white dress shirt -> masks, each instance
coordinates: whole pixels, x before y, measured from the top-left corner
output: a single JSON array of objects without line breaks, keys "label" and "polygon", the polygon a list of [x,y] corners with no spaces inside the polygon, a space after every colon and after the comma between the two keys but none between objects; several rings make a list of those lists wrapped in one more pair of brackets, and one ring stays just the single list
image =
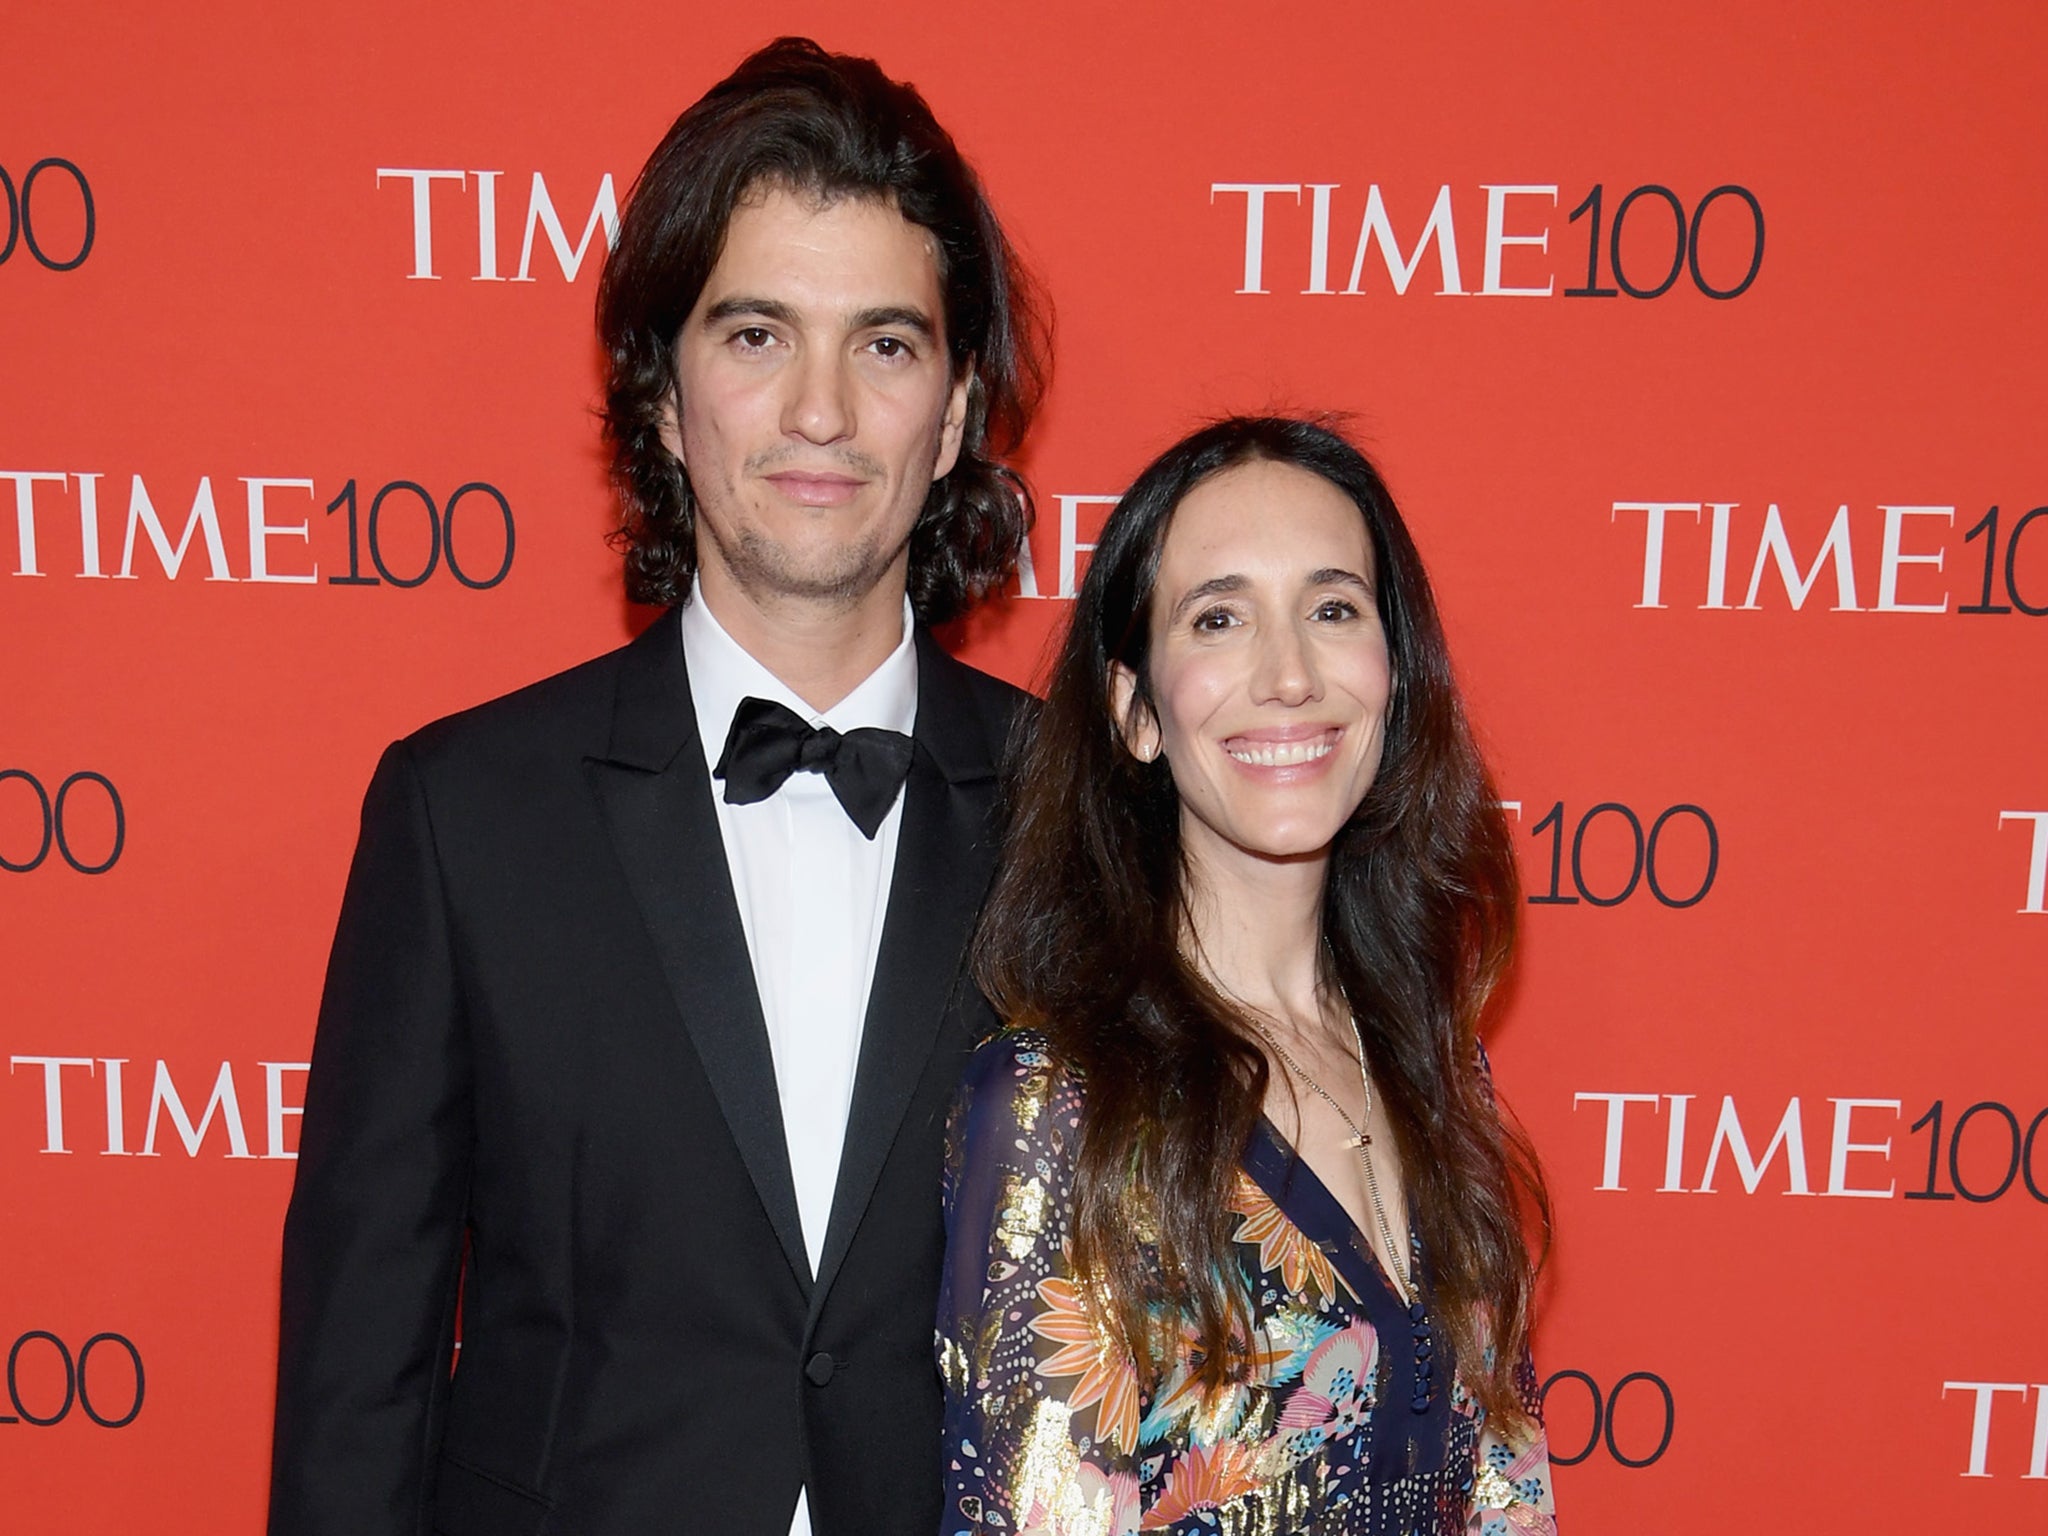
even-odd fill
[{"label": "white dress shirt", "polygon": [[[743,806],[725,802],[722,781],[711,781],[718,822],[771,1048],[783,1124],[804,1242],[814,1277],[819,1267],[839,1167],[865,1016],[886,910],[905,798],[901,792],[871,841],[854,825],[819,772],[797,771],[767,799]],[[808,722],[844,732],[869,726],[911,734],[916,719],[917,673],[910,604],[905,600],[902,640],[880,666],[833,708],[821,715],[731,638],[698,593],[681,611],[681,638],[707,770],[717,766],[740,700],[750,696],[784,704]],[[806,1494],[799,1494],[791,1536],[811,1536]]]}]

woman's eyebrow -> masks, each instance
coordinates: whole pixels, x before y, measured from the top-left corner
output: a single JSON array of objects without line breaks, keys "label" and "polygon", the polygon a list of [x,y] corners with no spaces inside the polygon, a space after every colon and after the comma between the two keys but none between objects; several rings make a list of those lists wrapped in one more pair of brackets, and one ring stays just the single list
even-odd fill
[{"label": "woman's eyebrow", "polygon": [[1311,573],[1306,585],[1317,586],[1337,584],[1347,584],[1355,586],[1368,595],[1372,595],[1372,584],[1362,576],[1345,568],[1325,567]]},{"label": "woman's eyebrow", "polygon": [[1177,622],[1188,608],[1207,597],[1240,592],[1250,588],[1249,578],[1241,574],[1230,574],[1211,578],[1192,587],[1176,602],[1169,617],[1169,624]]}]

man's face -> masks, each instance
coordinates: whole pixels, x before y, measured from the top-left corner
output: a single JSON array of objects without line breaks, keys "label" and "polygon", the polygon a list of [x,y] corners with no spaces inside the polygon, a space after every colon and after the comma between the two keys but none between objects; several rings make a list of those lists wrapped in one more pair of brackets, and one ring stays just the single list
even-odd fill
[{"label": "man's face", "polygon": [[824,206],[808,195],[770,188],[741,202],[730,219],[722,252],[675,344],[680,407],[663,437],[687,469],[698,503],[698,558],[702,581],[713,593],[730,587],[757,607],[821,604],[842,611],[868,599],[897,602],[905,585],[908,538],[933,482],[954,467],[965,417],[968,381],[949,367],[935,242],[885,201],[847,198]]}]

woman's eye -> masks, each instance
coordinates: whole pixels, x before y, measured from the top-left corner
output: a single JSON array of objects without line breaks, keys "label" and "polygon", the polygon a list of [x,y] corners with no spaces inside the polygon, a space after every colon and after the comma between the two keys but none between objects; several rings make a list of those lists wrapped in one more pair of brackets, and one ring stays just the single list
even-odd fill
[{"label": "woman's eye", "polygon": [[1331,598],[1324,600],[1316,606],[1313,617],[1322,621],[1340,621],[1357,617],[1359,613],[1357,606],[1343,599]]},{"label": "woman's eye", "polygon": [[1221,608],[1213,608],[1198,614],[1193,621],[1193,628],[1199,631],[1222,631],[1234,626],[1237,622],[1236,618],[1229,610]]}]

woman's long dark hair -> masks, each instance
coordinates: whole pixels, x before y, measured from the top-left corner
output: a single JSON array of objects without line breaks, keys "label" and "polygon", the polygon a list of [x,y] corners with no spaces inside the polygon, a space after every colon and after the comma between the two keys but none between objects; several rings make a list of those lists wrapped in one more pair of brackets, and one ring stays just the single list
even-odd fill
[{"label": "woman's long dark hair", "polygon": [[1370,533],[1377,604],[1395,679],[1382,760],[1369,791],[1332,846],[1323,911],[1325,982],[1355,1013],[1397,1139],[1433,1284],[1435,1308],[1469,1384],[1490,1413],[1518,1423],[1531,1411],[1515,1376],[1529,1336],[1535,1265],[1523,1222],[1548,1230],[1548,1200],[1528,1141],[1501,1116],[1479,1062],[1479,1018],[1509,962],[1520,895],[1508,828],[1464,717],[1429,581],[1381,476],[1357,449],[1320,423],[1281,418],[1228,418],[1170,448],[1136,479],[1100,535],[1035,732],[1014,771],[1012,837],[976,942],[976,975],[1003,1018],[1039,1029],[1087,1090],[1076,1164],[1071,1262],[1105,1304],[1105,1325],[1150,1368],[1185,1329],[1200,1352],[1200,1380],[1213,1390],[1242,1375],[1249,1304],[1232,1251],[1230,1204],[1240,1159],[1268,1091],[1268,1068],[1242,1009],[1205,981],[1184,954],[1187,912],[1179,801],[1166,763],[1140,761],[1124,748],[1109,689],[1113,662],[1133,669],[1146,706],[1150,608],[1162,548],[1174,511],[1196,486],[1237,464],[1268,459],[1322,476],[1356,503]]}]

